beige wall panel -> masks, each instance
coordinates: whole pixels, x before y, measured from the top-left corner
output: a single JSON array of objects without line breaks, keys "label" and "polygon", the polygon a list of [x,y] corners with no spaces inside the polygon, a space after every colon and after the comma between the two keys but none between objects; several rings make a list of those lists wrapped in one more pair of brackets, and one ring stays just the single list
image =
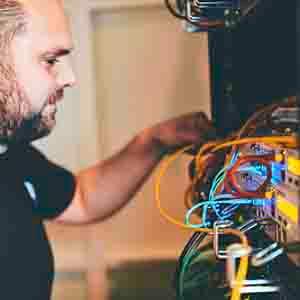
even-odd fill
[{"label": "beige wall panel", "polygon": [[[97,109],[99,120],[101,146],[103,157],[108,157],[128,141],[131,137],[142,129],[154,123],[186,112],[203,110],[209,113],[210,107],[208,60],[206,34],[189,34],[184,32],[177,20],[171,17],[165,8],[143,8],[108,12],[93,14],[94,38],[94,46],[96,59],[97,89]],[[110,220],[95,226],[91,230],[91,260],[94,265],[101,260],[100,248],[104,247],[104,254],[107,260],[113,262],[124,259],[151,258],[167,256],[176,256],[182,248],[189,234],[168,223],[161,218],[154,202],[153,181],[153,176],[128,206]],[[173,215],[179,219],[183,217],[184,210],[183,203],[183,191],[187,187],[186,166],[182,161],[175,165],[167,175],[164,185],[162,198],[166,209]]]}]

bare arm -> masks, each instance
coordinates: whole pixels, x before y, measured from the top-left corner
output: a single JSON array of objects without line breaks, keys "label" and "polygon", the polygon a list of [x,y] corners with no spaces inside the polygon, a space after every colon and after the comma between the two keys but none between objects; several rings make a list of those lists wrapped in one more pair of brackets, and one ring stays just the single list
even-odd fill
[{"label": "bare arm", "polygon": [[112,215],[120,209],[131,199],[148,177],[165,153],[169,151],[190,143],[202,143],[206,134],[212,131],[210,123],[206,117],[201,114],[190,114],[157,125],[142,132],[136,137],[118,153],[107,160],[100,162],[96,165],[80,172],[77,177],[77,186],[75,195],[71,204],[62,215],[57,218],[57,221],[74,224],[85,224],[98,222]]}]

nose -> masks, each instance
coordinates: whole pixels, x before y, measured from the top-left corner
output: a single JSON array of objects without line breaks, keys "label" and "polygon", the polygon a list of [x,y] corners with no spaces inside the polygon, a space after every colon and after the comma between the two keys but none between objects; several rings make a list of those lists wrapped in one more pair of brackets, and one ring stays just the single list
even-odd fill
[{"label": "nose", "polygon": [[63,61],[65,62],[60,64],[60,69],[58,73],[57,80],[58,87],[59,86],[66,88],[64,87],[72,87],[76,85],[76,77],[71,63],[70,59],[66,59]]}]

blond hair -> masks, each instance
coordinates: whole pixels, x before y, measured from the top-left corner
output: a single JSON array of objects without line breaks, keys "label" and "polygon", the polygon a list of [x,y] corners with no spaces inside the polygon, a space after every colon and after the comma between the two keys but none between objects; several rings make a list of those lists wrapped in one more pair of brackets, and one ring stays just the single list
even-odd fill
[{"label": "blond hair", "polygon": [[26,25],[26,15],[25,10],[22,3],[17,0],[0,0],[0,49],[2,50],[6,48],[13,37],[24,30]]}]

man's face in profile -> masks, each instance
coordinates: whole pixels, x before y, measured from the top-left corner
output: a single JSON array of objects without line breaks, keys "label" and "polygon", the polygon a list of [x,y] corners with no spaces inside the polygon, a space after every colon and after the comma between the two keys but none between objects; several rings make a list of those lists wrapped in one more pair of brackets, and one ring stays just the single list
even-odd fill
[{"label": "man's face in profile", "polygon": [[14,36],[8,46],[7,53],[0,64],[0,109],[0,143],[6,143],[20,141],[31,141],[49,134],[55,124],[55,116],[57,108],[57,102],[63,98],[63,88],[74,85],[75,80],[69,59],[69,55],[72,48],[72,42],[67,20],[64,14],[61,0],[19,0],[24,6],[26,17],[26,25],[23,31]]}]

